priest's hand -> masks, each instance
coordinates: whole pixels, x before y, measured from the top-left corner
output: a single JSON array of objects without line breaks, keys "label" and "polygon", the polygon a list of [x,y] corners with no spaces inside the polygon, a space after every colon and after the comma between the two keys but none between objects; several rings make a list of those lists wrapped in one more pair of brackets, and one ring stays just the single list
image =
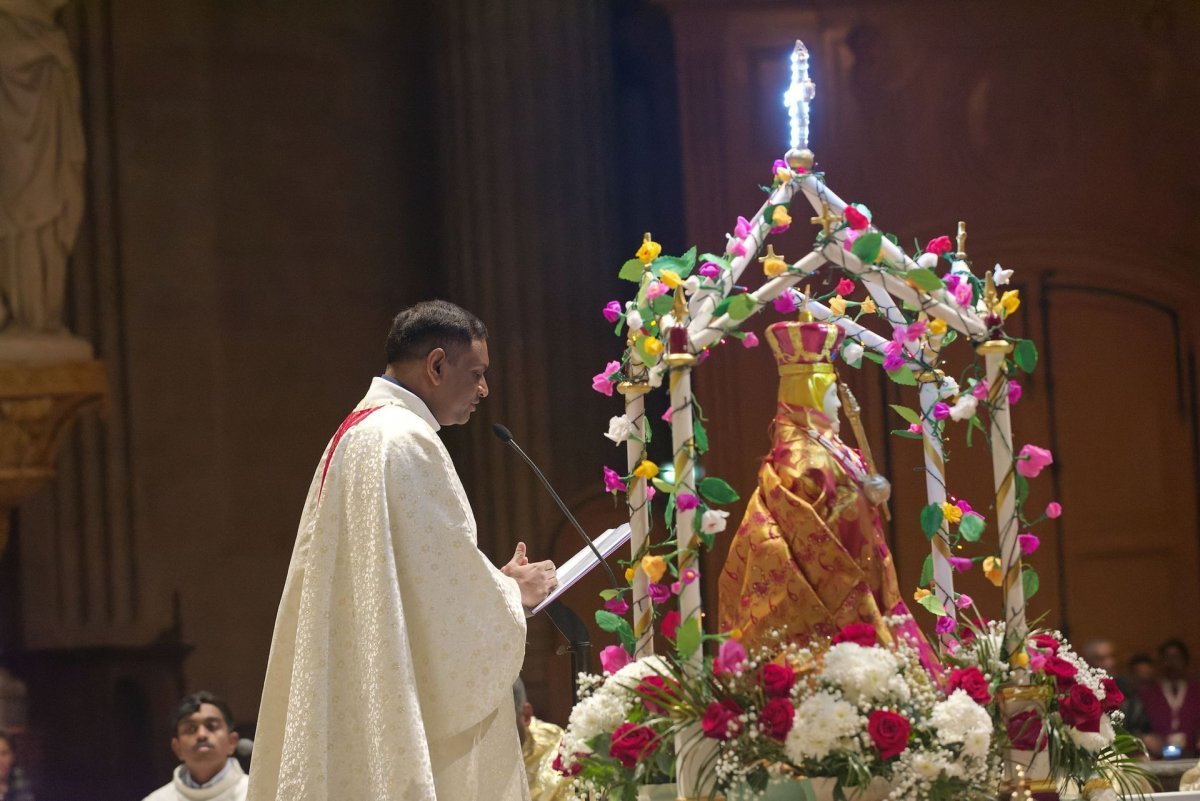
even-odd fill
[{"label": "priest's hand", "polygon": [[521,594],[522,605],[528,608],[537,607],[558,584],[554,563],[550,561],[530,562],[526,555],[526,547],[524,543],[518,543],[515,554],[510,562],[501,568],[501,572],[516,580]]}]

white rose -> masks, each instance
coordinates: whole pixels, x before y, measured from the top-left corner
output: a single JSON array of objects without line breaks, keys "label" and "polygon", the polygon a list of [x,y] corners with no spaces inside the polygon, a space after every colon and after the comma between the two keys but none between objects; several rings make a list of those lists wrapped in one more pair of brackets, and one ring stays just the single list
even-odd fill
[{"label": "white rose", "polygon": [[975,416],[978,400],[973,395],[967,394],[963,394],[955,404],[950,408],[950,416],[952,420],[961,421]]},{"label": "white rose", "polygon": [[637,330],[642,328],[643,324],[642,318],[639,312],[635,310],[632,310],[628,312],[626,319],[627,324],[630,330]]},{"label": "white rose", "polygon": [[993,282],[995,286],[1003,286],[1009,284],[1012,275],[1014,271],[1003,269],[999,263],[997,263],[994,268],[993,277]]},{"label": "white rose", "polygon": [[846,364],[857,367],[863,355],[864,349],[858,342],[848,341],[843,346],[841,352],[842,357]]},{"label": "white rose", "polygon": [[959,394],[960,388],[956,380],[950,376],[944,376],[938,386],[938,394],[941,399],[946,399]]},{"label": "white rose", "polygon": [[927,269],[932,269],[937,266],[939,258],[937,253],[924,252],[917,258],[916,262],[919,267]]},{"label": "white rose", "polygon": [[697,275],[691,275],[682,283],[688,295],[696,294],[700,287],[700,277]]},{"label": "white rose", "polygon": [[608,431],[604,436],[617,444],[620,444],[627,441],[631,435],[636,434],[636,428],[626,415],[619,416],[615,416],[610,419]]},{"label": "white rose", "polygon": [[704,512],[701,519],[701,532],[709,534],[714,534],[719,533],[725,530],[727,526],[728,511],[721,510],[709,509]]}]

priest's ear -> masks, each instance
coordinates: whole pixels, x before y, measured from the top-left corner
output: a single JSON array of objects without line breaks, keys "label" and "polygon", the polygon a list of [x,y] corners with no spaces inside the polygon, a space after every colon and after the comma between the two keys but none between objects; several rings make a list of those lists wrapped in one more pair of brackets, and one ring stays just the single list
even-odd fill
[{"label": "priest's ear", "polygon": [[425,366],[426,376],[433,385],[437,386],[441,384],[444,378],[444,372],[448,362],[446,350],[440,347],[436,347],[431,350],[425,358]]}]

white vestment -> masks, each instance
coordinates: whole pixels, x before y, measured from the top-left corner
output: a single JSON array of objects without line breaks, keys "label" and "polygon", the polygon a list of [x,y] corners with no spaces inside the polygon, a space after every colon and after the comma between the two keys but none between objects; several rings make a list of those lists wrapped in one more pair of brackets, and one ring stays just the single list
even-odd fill
[{"label": "white vestment", "polygon": [[248,801],[433,801],[509,801],[529,798],[510,689],[523,662],[526,624],[518,586],[478,551],[475,518],[431,412],[417,396],[384,379],[375,378],[367,395],[328,446],[310,486],[277,618],[256,734]]},{"label": "white vestment", "polygon": [[144,801],[247,801],[247,777],[236,760],[230,760],[229,768],[221,779],[202,789],[188,786],[182,778],[186,768],[182,764],[173,771],[172,781],[145,797]]}]

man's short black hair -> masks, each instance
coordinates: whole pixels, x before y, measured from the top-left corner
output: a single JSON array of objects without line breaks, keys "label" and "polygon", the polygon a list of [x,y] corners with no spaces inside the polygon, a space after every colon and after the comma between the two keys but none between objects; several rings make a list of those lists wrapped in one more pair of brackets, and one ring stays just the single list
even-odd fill
[{"label": "man's short black hair", "polygon": [[1188,648],[1183,641],[1177,638],[1170,638],[1163,642],[1158,648],[1158,655],[1161,660],[1168,650],[1178,650],[1181,654],[1186,665],[1190,663],[1190,656]]},{"label": "man's short black hair", "polygon": [[395,317],[387,339],[386,354],[388,364],[424,358],[435,348],[442,348],[448,352],[459,347],[470,347],[473,341],[487,339],[487,330],[483,322],[471,313],[452,303],[440,299],[416,304],[402,311]]},{"label": "man's short black hair", "polygon": [[206,703],[215,706],[221,713],[227,727],[231,732],[235,727],[234,717],[229,705],[221,698],[208,691],[200,691],[189,695],[181,700],[175,712],[173,721],[172,730],[177,733],[180,723],[198,711],[202,705]]}]

